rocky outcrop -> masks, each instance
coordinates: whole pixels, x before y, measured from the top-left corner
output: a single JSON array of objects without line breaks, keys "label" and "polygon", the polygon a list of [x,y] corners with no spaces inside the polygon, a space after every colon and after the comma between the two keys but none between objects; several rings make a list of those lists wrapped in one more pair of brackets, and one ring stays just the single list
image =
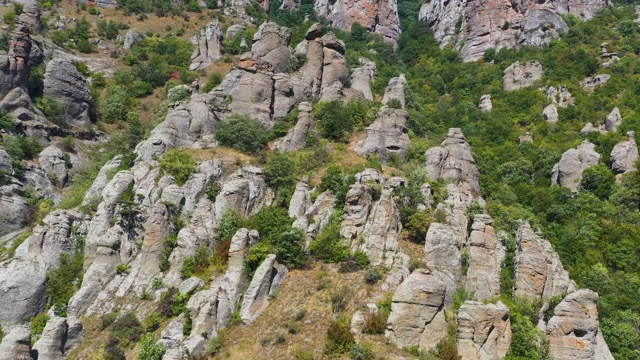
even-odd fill
[{"label": "rocky outcrop", "polygon": [[619,107],[615,107],[611,112],[611,113],[606,116],[604,123],[606,131],[610,131],[613,132],[617,131],[617,129],[622,123],[622,117],[618,108]]},{"label": "rocky outcrop", "polygon": [[439,147],[430,148],[425,154],[426,161],[425,165],[428,177],[432,180],[444,179],[456,185],[461,186],[466,183],[470,190],[476,193],[480,193],[479,180],[479,174],[470,147],[460,128],[450,128],[447,137]]},{"label": "rocky outcrop", "polygon": [[404,109],[406,105],[405,87],[409,86],[403,73],[398,77],[390,79],[388,86],[386,87],[382,102],[384,105],[388,105],[391,100],[395,99],[399,101],[402,109]]},{"label": "rocky outcrop", "polygon": [[443,280],[444,275],[437,271],[431,271],[424,269],[417,269],[399,286],[393,296],[391,310],[387,323],[387,328],[385,335],[392,343],[401,348],[417,346],[422,350],[434,349],[438,342],[446,336],[447,330],[447,324],[444,312],[444,304],[447,289]]},{"label": "rocky outcrop", "polygon": [[549,338],[549,353],[555,360],[613,360],[614,358],[610,352],[599,328],[598,313],[596,306],[598,299],[598,294],[588,289],[584,289],[572,293],[565,297],[563,301],[555,307],[552,318],[547,322],[545,331]]},{"label": "rocky outcrop", "polygon": [[351,186],[346,196],[341,234],[348,242],[352,251],[359,249],[366,253],[373,265],[383,265],[387,268],[391,267],[395,255],[401,251],[398,241],[398,237],[402,229],[399,213],[392,196],[392,189],[386,186],[383,179],[377,170],[367,169],[365,171],[356,175],[356,183]]},{"label": "rocky outcrop", "polygon": [[568,273],[563,267],[558,255],[554,251],[550,243],[534,233],[529,224],[525,222],[519,228],[516,235],[516,241],[517,245],[515,255],[515,296],[535,300],[541,299],[545,300],[555,296],[562,295],[574,291],[576,287],[575,283],[570,279]]},{"label": "rocky outcrop", "polygon": [[22,325],[13,328],[4,336],[0,345],[0,360],[33,360],[30,353],[31,347],[31,330],[29,325]]},{"label": "rocky outcrop", "polygon": [[191,41],[196,47],[191,57],[191,64],[189,68],[192,71],[200,70],[206,68],[221,58],[222,56],[221,48],[223,33],[217,21],[213,21],[205,26],[200,32],[191,39]]},{"label": "rocky outcrop", "polygon": [[597,0],[585,2],[581,0],[541,1],[534,2],[498,0],[498,1],[434,0],[425,3],[420,10],[419,19],[425,21],[432,27],[435,37],[443,46],[451,44],[460,49],[461,55],[464,61],[474,61],[481,58],[487,50],[494,48],[496,52],[503,48],[518,48],[525,45],[540,46],[548,43],[553,39],[558,38],[559,34],[567,31],[568,27],[561,15],[570,14],[585,19],[592,18],[597,10],[610,5],[608,0]]},{"label": "rocky outcrop", "polygon": [[310,103],[306,102],[302,102],[298,107],[299,114],[298,119],[294,128],[288,131],[287,135],[282,139],[275,142],[272,147],[274,151],[287,152],[298,151],[304,148],[309,133],[313,128],[316,121],[312,114],[312,107]]},{"label": "rocky outcrop", "polygon": [[139,42],[144,38],[143,34],[135,30],[131,29],[130,28],[124,36],[123,41],[123,49],[128,50],[132,48],[135,44]]},{"label": "rocky outcrop", "polygon": [[558,89],[552,86],[545,88],[540,89],[546,92],[547,99],[551,100],[552,104],[555,104],[556,106],[564,108],[574,104],[575,100],[572,95],[568,90],[566,86],[561,86]]},{"label": "rocky outcrop", "polygon": [[11,262],[0,265],[0,302],[7,304],[12,304],[11,311],[0,312],[0,324],[3,329],[10,329],[14,326],[26,323],[33,317],[44,310],[45,302],[45,290],[47,278],[47,272],[58,267],[60,263],[60,255],[73,253],[77,239],[82,236],[87,230],[82,214],[74,211],[55,210],[44,218],[42,224],[35,227],[32,235],[19,246],[14,257]]},{"label": "rocky outcrop", "polygon": [[76,67],[70,60],[62,58],[57,58],[49,62],[46,67],[43,93],[52,97],[62,103],[65,109],[66,121],[70,126],[86,126],[90,124],[91,109],[93,105],[93,100],[86,82]]},{"label": "rocky outcrop", "polygon": [[592,78],[590,77],[586,78],[579,83],[582,88],[586,91],[588,92],[592,92],[596,89],[595,88],[603,85],[607,83],[611,76],[608,74],[601,74]]},{"label": "rocky outcrop", "polygon": [[23,11],[18,18],[19,21],[26,25],[34,32],[39,33],[43,31],[43,27],[42,23],[40,19],[41,16],[41,12],[38,7],[34,4],[26,4],[23,9]]},{"label": "rocky outcrop", "polygon": [[30,209],[27,203],[20,194],[9,192],[5,193],[4,190],[0,195],[0,217],[3,225],[0,229],[0,236],[2,236],[21,229],[27,225]]},{"label": "rocky outcrop", "polygon": [[193,94],[189,102],[185,104],[179,103],[171,110],[163,122],[152,131],[148,139],[142,142],[137,145],[135,151],[140,160],[150,161],[157,157],[159,157],[167,150],[178,147],[183,148],[203,148],[210,147],[214,144],[213,133],[217,119],[210,106],[207,102],[207,97],[204,95]]},{"label": "rocky outcrop", "polygon": [[0,148],[0,171],[4,175],[13,175],[14,172],[13,169],[11,158],[4,148]]},{"label": "rocky outcrop", "polygon": [[495,304],[483,304],[482,302],[470,301],[466,301],[459,309],[457,320],[458,324],[457,339],[458,354],[462,360],[488,360],[503,359],[510,349],[511,341],[510,310],[500,301]]},{"label": "rocky outcrop", "polygon": [[548,123],[555,123],[557,122],[559,118],[557,106],[554,104],[549,104],[543,111],[543,115]]},{"label": "rocky outcrop", "polygon": [[256,66],[259,68],[269,69],[275,73],[286,72],[292,55],[289,45],[292,34],[290,29],[278,26],[275,22],[266,21],[258,29],[253,38],[253,44],[251,48],[252,56],[257,62]]},{"label": "rocky outcrop", "polygon": [[370,84],[377,76],[377,68],[376,63],[367,59],[360,59],[361,62],[363,62],[363,66],[355,69],[353,71],[351,83],[352,88],[361,92],[366,100],[373,101],[374,99]]},{"label": "rocky outcrop", "polygon": [[240,310],[240,316],[244,324],[248,325],[255,321],[260,314],[266,309],[270,301],[269,296],[274,294],[282,282],[288,271],[286,267],[277,263],[275,254],[270,254],[257,269],[251,282],[246,292],[243,297],[243,301]]},{"label": "rocky outcrop", "polygon": [[483,112],[489,112],[491,111],[493,107],[490,94],[486,94],[481,96],[480,102],[478,106]]},{"label": "rocky outcrop", "polygon": [[611,168],[616,174],[624,173],[636,170],[636,163],[639,157],[637,145],[635,139],[635,132],[631,131],[627,132],[628,140],[617,143],[613,148],[610,156]]},{"label": "rocky outcrop", "polygon": [[399,38],[401,33],[400,26],[400,21],[397,8],[397,2],[394,0],[384,0],[379,2],[368,0],[339,0],[334,2],[329,0],[314,0],[314,8],[317,14],[328,19],[332,26],[341,30],[350,31],[353,24],[358,23],[372,33],[380,34],[385,40],[395,44]]},{"label": "rocky outcrop", "polygon": [[32,353],[37,354],[33,357],[37,359],[65,360],[65,354],[69,351],[71,347],[77,344],[83,334],[83,329],[82,325],[77,319],[71,318],[68,319],[63,317],[51,316],[48,321],[40,338],[33,346]]},{"label": "rocky outcrop", "polygon": [[595,146],[585,139],[576,149],[571,149],[563,153],[562,157],[559,163],[555,164],[552,171],[552,184],[557,184],[570,189],[574,192],[577,192],[582,178],[583,171],[590,167],[599,163],[600,159],[600,154],[595,151]]},{"label": "rocky outcrop", "polygon": [[462,265],[461,261],[462,255],[462,248],[464,244],[465,238],[457,235],[449,224],[443,224],[434,222],[430,225],[426,236],[424,252],[423,262],[430,270],[436,270],[444,276],[439,279],[443,281],[447,291],[447,295],[445,301],[445,306],[451,306],[452,302],[451,295],[455,292],[462,277]]},{"label": "rocky outcrop", "polygon": [[493,221],[488,215],[481,214],[475,216],[471,229],[468,241],[468,267],[464,287],[467,292],[473,292],[477,300],[481,301],[499,297],[500,295],[500,274],[505,252],[496,234],[495,230],[491,225]]},{"label": "rocky outcrop", "polygon": [[65,153],[60,149],[54,145],[50,145],[43,150],[38,156],[39,163],[41,167],[49,177],[55,179],[51,181],[56,183],[63,188],[69,180],[69,170],[70,162],[65,161]]},{"label": "rocky outcrop", "polygon": [[532,85],[544,75],[542,67],[538,61],[533,60],[523,64],[517,61],[505,69],[503,79],[503,89],[507,91],[515,91]]},{"label": "rocky outcrop", "polygon": [[373,155],[378,157],[382,162],[386,162],[391,154],[395,154],[400,159],[404,159],[407,149],[411,143],[408,134],[407,122],[409,115],[405,110],[399,109],[395,109],[384,106],[379,110],[373,124],[366,128],[367,135],[365,139],[359,142],[353,150],[361,156],[368,157]]}]

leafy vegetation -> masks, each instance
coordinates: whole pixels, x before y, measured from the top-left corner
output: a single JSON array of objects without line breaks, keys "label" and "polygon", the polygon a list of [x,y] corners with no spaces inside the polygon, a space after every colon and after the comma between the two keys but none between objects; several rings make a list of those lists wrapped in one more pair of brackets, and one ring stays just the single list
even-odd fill
[{"label": "leafy vegetation", "polygon": [[267,132],[259,121],[252,119],[245,115],[238,115],[236,114],[229,117],[225,120],[218,123],[216,128],[215,137],[221,145],[230,147],[249,154],[254,154],[262,150],[266,145],[268,138]]},{"label": "leafy vegetation", "polygon": [[164,153],[159,162],[162,170],[175,178],[178,185],[183,185],[196,170],[196,165],[192,155],[187,150],[181,149],[170,149]]}]

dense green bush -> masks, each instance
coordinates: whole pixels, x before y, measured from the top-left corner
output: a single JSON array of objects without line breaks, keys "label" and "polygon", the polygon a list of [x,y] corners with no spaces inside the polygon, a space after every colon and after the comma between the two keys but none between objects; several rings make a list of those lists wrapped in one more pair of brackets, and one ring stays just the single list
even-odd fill
[{"label": "dense green bush", "polygon": [[64,316],[66,313],[66,306],[69,301],[75,292],[79,288],[82,278],[83,264],[84,256],[82,252],[82,246],[80,246],[76,252],[72,255],[64,253],[60,255],[60,265],[57,269],[50,271],[47,275],[47,283],[45,292],[47,299],[48,305],[53,307],[57,315]]},{"label": "dense green bush", "polygon": [[333,141],[346,142],[349,140],[350,134],[356,126],[363,126],[368,125],[369,120],[368,115],[368,107],[365,103],[359,102],[351,102],[344,104],[339,101],[333,101],[331,102],[323,102],[316,105],[313,112],[314,116],[318,119],[320,128],[323,136]]},{"label": "dense green bush", "polygon": [[325,227],[322,232],[309,246],[309,250],[311,255],[326,262],[341,262],[345,260],[349,257],[349,247],[343,244],[340,234],[342,215],[342,211],[338,210],[332,215],[330,222]]},{"label": "dense green bush", "polygon": [[246,153],[254,154],[264,149],[268,140],[268,135],[262,124],[258,121],[244,115],[233,114],[226,119],[218,123],[215,134],[215,138],[219,141],[221,145],[233,148]]},{"label": "dense green bush", "polygon": [[22,170],[23,166],[22,164],[23,160],[30,160],[36,156],[42,149],[42,146],[38,143],[34,137],[28,137],[20,135],[14,137],[6,135],[2,137],[0,144],[5,148],[5,149],[11,158],[14,171],[18,173]]},{"label": "dense green bush", "polygon": [[43,96],[45,97],[37,98],[35,104],[38,109],[42,111],[49,121],[63,128],[67,128],[65,109],[62,103],[53,97],[48,95]]},{"label": "dense green bush", "polygon": [[7,113],[4,109],[0,109],[0,130],[12,131],[16,128],[14,127],[16,126],[15,121],[11,115]]},{"label": "dense green bush", "polygon": [[178,185],[183,185],[196,170],[197,167],[192,155],[187,150],[181,149],[170,149],[164,153],[160,161],[160,167],[165,173],[174,177]]},{"label": "dense green bush", "polygon": [[162,344],[157,344],[155,338],[153,334],[146,334],[142,336],[140,343],[140,351],[135,359],[140,360],[161,360],[166,350]]},{"label": "dense green bush", "polygon": [[221,242],[226,240],[230,240],[241,227],[241,219],[239,215],[234,210],[230,208],[225,211],[220,219],[218,226],[218,231],[216,235],[217,242]]},{"label": "dense green bush", "polygon": [[42,313],[37,315],[31,319],[31,331],[32,335],[41,335],[49,319],[48,315],[44,313]]}]

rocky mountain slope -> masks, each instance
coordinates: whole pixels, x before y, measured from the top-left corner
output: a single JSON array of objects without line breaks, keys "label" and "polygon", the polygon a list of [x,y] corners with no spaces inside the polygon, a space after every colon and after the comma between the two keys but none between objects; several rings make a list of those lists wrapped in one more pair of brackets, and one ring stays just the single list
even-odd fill
[{"label": "rocky mountain slope", "polygon": [[[584,58],[561,63],[568,47],[566,14],[593,21],[619,21],[596,12],[611,5],[607,1],[567,2],[434,1],[423,4],[418,19],[407,19],[415,33],[401,35],[396,2],[314,3],[314,8],[331,26],[304,20],[300,3],[285,3],[267,19],[268,3],[234,2],[219,10],[217,4],[187,2],[167,5],[167,14],[126,2],[89,5],[52,4],[48,9],[13,4],[5,8],[5,22],[14,18],[1,59],[0,114],[0,303],[11,305],[0,308],[0,359],[57,359],[320,358],[385,359],[631,359],[638,353],[637,242],[638,196],[635,93],[627,78],[636,79],[633,36],[610,30],[615,55],[583,38]],[[481,59],[488,49],[526,47],[512,58]],[[357,21],[374,35],[347,32]],[[458,45],[460,54],[431,45],[436,42]],[[298,22],[288,27],[273,20],[295,15]],[[558,46],[542,48],[552,37],[561,39]]]}]

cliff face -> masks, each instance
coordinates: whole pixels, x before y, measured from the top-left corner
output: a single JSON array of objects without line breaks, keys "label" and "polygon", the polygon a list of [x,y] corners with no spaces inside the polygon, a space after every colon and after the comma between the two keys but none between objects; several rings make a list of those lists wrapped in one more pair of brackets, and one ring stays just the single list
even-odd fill
[{"label": "cliff face", "polygon": [[422,7],[419,16],[420,20],[426,21],[433,29],[436,39],[443,45],[452,44],[460,49],[463,61],[476,61],[489,49],[513,48],[527,45],[538,46],[546,44],[551,40],[558,37],[560,33],[569,30],[561,15],[572,15],[582,19],[591,19],[599,9],[610,6],[610,0],[565,0],[557,1],[499,0],[482,1],[478,0],[434,0],[426,2]]},{"label": "cliff face", "polygon": [[328,19],[333,27],[343,30],[350,30],[352,25],[357,22],[368,30],[369,32],[379,34],[386,40],[395,44],[400,36],[400,22],[398,13],[396,0],[384,0],[380,1],[370,0],[338,0],[334,2],[327,0],[316,0],[314,6],[315,10],[317,14]]}]

